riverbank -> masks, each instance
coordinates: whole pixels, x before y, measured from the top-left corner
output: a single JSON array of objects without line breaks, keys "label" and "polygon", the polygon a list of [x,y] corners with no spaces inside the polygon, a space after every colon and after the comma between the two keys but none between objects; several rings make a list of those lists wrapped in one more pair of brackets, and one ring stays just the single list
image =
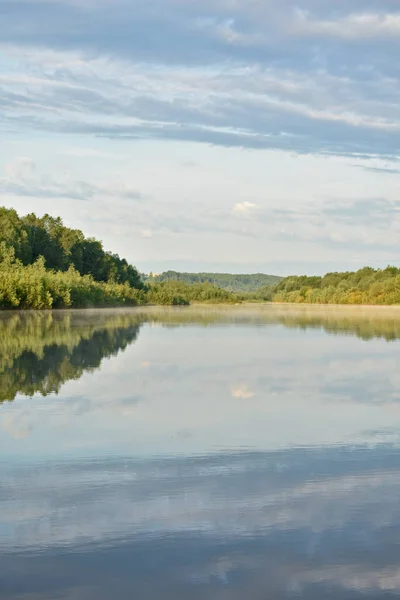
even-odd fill
[{"label": "riverbank", "polygon": [[389,266],[384,269],[374,269],[370,267],[365,267],[354,272],[341,272],[328,273],[323,276],[295,276],[287,277],[271,290],[270,298],[264,298],[276,302],[317,304],[352,305],[400,305],[400,268]]},{"label": "riverbank", "polygon": [[25,266],[10,252],[0,263],[0,310],[43,310],[69,308],[115,308],[127,306],[137,306],[149,304],[183,306],[191,304],[192,302],[233,304],[238,302],[237,296],[208,283],[188,284],[181,282],[162,282],[146,286],[141,283],[139,287],[133,287],[128,282],[118,283],[112,280],[105,282],[94,280],[93,275],[81,275],[72,265],[67,271],[58,271],[47,269],[43,258],[39,258],[35,263]]}]

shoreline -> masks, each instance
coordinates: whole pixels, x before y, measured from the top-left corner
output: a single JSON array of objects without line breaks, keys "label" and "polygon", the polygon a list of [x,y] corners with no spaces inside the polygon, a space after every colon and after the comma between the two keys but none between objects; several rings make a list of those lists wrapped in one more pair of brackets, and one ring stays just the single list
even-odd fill
[{"label": "shoreline", "polygon": [[219,303],[194,302],[189,305],[166,305],[154,304],[130,306],[123,306],[119,305],[113,306],[72,307],[60,308],[38,309],[0,309],[0,315],[11,314],[42,313],[48,314],[66,312],[70,313],[81,312],[105,312],[118,311],[122,312],[155,310],[178,311],[184,311],[194,309],[216,310],[221,309],[225,309],[235,310],[246,309],[263,310],[267,308],[273,310],[277,309],[290,310],[291,313],[311,311],[316,312],[322,311],[327,312],[342,312],[369,313],[392,313],[400,316],[400,304],[393,305],[381,304],[331,304],[309,303],[263,302]]}]

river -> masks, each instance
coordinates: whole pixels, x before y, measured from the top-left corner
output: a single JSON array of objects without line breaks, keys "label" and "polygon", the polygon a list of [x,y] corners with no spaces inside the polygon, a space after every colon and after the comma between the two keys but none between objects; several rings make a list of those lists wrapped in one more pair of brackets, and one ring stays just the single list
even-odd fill
[{"label": "river", "polygon": [[7,313],[0,314],[0,599],[15,600],[150,600],[329,599],[384,599],[400,596],[400,360],[400,309],[268,306],[189,308]]}]

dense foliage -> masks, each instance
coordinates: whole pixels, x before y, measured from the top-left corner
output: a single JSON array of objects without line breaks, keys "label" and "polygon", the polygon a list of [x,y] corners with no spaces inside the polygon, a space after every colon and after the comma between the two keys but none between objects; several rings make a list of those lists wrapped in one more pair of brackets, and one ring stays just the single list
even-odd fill
[{"label": "dense foliage", "polygon": [[237,303],[243,301],[336,304],[400,304],[400,269],[390,266],[384,269],[363,268],[356,272],[329,273],[322,277],[293,276],[282,279],[276,276],[260,274],[182,273],[171,271],[156,276],[152,275],[145,277],[145,283],[135,267],[117,255],[104,250],[101,242],[92,238],[86,238],[81,231],[65,227],[61,219],[45,215],[40,218],[33,213],[20,218],[15,210],[0,207],[0,309],[40,309],[103,306],[135,306],[140,304],[185,305],[192,303]]},{"label": "dense foliage", "polygon": [[322,277],[293,276],[285,278],[272,290],[271,299],[276,302],[311,303],[336,304],[383,304],[387,305],[400,304],[400,269],[389,265],[386,269],[375,269],[366,267],[355,272],[329,273]]},{"label": "dense foliage", "polygon": [[44,259],[40,256],[35,263],[24,266],[21,261],[15,258],[13,247],[7,248],[2,241],[0,247],[0,309],[43,309],[75,307],[110,306],[121,306],[126,305],[133,306],[145,302],[144,291],[131,287],[128,283],[102,282],[95,281],[91,275],[81,275],[71,265],[67,271],[57,271],[46,269]]},{"label": "dense foliage", "polygon": [[41,256],[35,263],[25,266],[15,258],[13,248],[7,248],[3,241],[0,245],[0,309],[33,309],[37,310],[72,307],[77,308],[119,306],[135,306],[140,304],[187,305],[193,302],[222,303],[233,303],[238,301],[235,295],[210,284],[187,285],[181,282],[165,282],[147,286],[141,290],[131,287],[128,283],[102,282],[95,281],[91,275],[81,275],[71,266],[66,272],[46,269],[44,260]]},{"label": "dense foliage", "polygon": [[137,269],[116,254],[104,251],[102,243],[94,238],[86,238],[81,231],[68,228],[63,224],[61,218],[54,218],[46,214],[40,218],[33,213],[20,217],[15,210],[0,207],[0,240],[9,248],[13,248],[15,257],[25,266],[33,264],[37,261],[39,257],[43,257],[47,268],[57,271],[66,271],[72,267],[81,275],[89,275],[97,282],[127,283],[132,287],[140,289],[143,284]]},{"label": "dense foliage", "polygon": [[97,312],[85,317],[79,311],[72,314],[30,313],[15,313],[12,317],[0,318],[0,402],[14,399],[17,394],[31,396],[36,393],[45,395],[58,392],[62,384],[69,380],[80,378],[84,372],[99,368],[103,358],[113,355],[134,342],[137,338],[141,322],[135,314],[122,314],[115,312],[105,315]]},{"label": "dense foliage", "polygon": [[236,293],[253,292],[265,286],[271,286],[276,284],[282,279],[278,276],[262,274],[237,274],[215,273],[187,273],[172,271],[168,271],[158,275],[149,275],[147,280],[156,282],[175,281],[183,282],[188,284],[209,283],[213,284],[225,290]]},{"label": "dense foliage", "polygon": [[60,219],[46,215],[39,219],[34,213],[21,218],[14,210],[0,208],[0,309],[37,309],[121,306],[135,306],[139,304],[187,305],[191,302],[233,302],[237,300],[233,295],[209,283],[191,285],[171,281],[145,285],[136,269],[118,256],[104,251],[101,242],[83,237],[83,232],[65,227]]},{"label": "dense foliage", "polygon": [[190,284],[180,281],[164,281],[164,282],[149,284],[147,288],[146,298],[150,304],[165,305],[187,305],[194,302],[211,303],[226,303],[230,304],[238,302],[238,298],[233,294],[216,286],[209,283],[200,283]]}]

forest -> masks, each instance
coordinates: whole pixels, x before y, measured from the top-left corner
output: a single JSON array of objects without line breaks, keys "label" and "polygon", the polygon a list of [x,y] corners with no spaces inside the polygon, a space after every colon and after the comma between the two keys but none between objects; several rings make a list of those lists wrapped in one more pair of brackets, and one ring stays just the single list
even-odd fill
[{"label": "forest", "polygon": [[14,209],[0,208],[0,309],[35,309],[134,306],[145,304],[186,305],[192,302],[224,302],[231,303],[239,301],[234,295],[214,285],[206,283],[193,286],[183,282],[144,283],[137,269],[116,254],[104,250],[102,242],[92,238],[88,238],[79,230],[67,228],[59,217],[55,218],[47,214],[40,218],[33,213],[20,217]]},{"label": "forest", "polygon": [[148,282],[156,282],[177,281],[189,284],[207,283],[215,285],[224,290],[235,293],[241,293],[254,292],[264,287],[277,284],[282,278],[278,276],[264,274],[260,273],[254,274],[239,274],[217,273],[190,273],[171,271],[167,271],[157,275],[151,274],[145,277]]},{"label": "forest", "polygon": [[293,276],[285,278],[269,290],[269,301],[280,302],[322,304],[354,304],[387,305],[400,304],[400,269],[393,266],[389,266],[384,269],[374,269],[370,267],[365,267],[355,272],[337,272],[329,273],[321,277],[317,276],[310,277],[306,276]]},{"label": "forest", "polygon": [[135,306],[148,304],[167,305],[187,305],[193,303],[215,303],[236,304],[242,302],[277,302],[323,304],[400,304],[400,269],[392,265],[384,269],[363,268],[355,272],[335,272],[320,276],[292,276],[284,278],[264,274],[236,275],[212,273],[181,273],[173,271],[143,277],[136,268],[125,259],[104,249],[101,241],[85,237],[81,230],[67,228],[60,218],[47,215],[39,217],[33,213],[20,217],[14,209],[0,208],[0,309],[36,309]]},{"label": "forest", "polygon": [[0,240],[6,247],[14,249],[14,257],[24,266],[32,265],[42,256],[47,269],[64,272],[72,267],[79,275],[90,275],[96,282],[112,282],[120,284],[128,283],[132,287],[139,289],[143,286],[138,270],[116,254],[104,250],[102,243],[94,238],[86,238],[81,230],[65,227],[60,217],[54,218],[47,214],[40,218],[33,213],[20,217],[15,210],[0,207]]}]

